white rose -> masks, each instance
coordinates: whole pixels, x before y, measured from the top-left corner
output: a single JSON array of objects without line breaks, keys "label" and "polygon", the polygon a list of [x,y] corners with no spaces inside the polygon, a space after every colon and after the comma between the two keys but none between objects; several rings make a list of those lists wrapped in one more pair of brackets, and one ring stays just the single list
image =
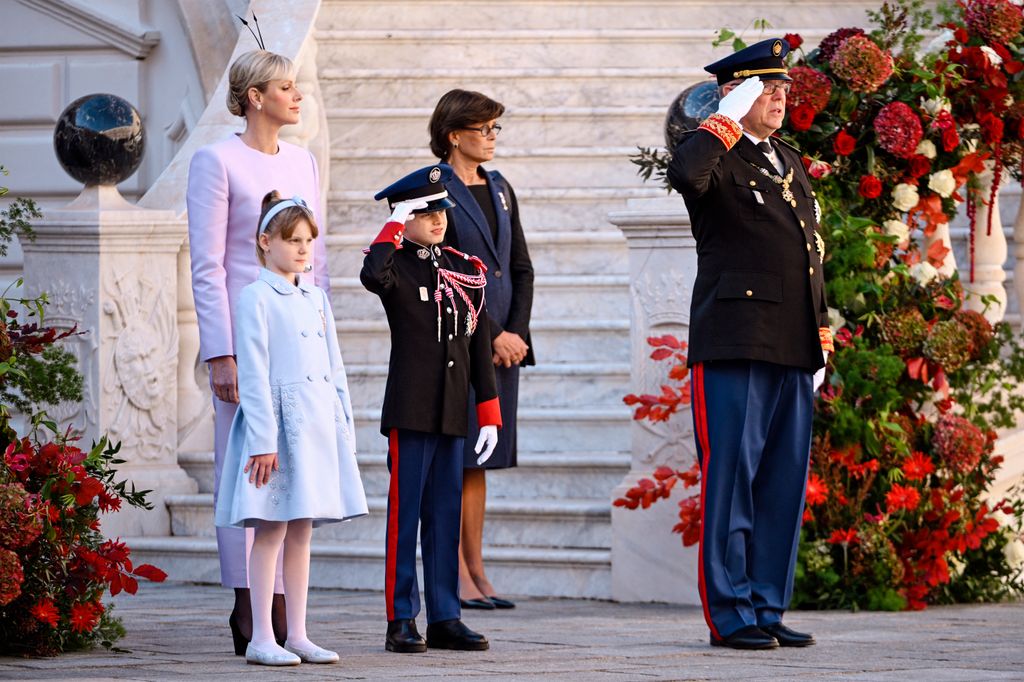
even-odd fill
[{"label": "white rose", "polygon": [[934,159],[937,154],[937,149],[934,143],[929,140],[925,139],[920,142],[915,151],[915,153],[922,155],[929,159]]},{"label": "white rose", "polygon": [[929,116],[933,117],[937,116],[940,111],[951,111],[951,104],[949,100],[945,98],[940,97],[936,98],[921,99],[921,107]]},{"label": "white rose", "polygon": [[992,66],[998,66],[1002,64],[1002,58],[991,48],[987,46],[983,46],[979,49],[985,54],[989,61]]},{"label": "white rose", "polygon": [[916,186],[905,183],[900,183],[892,190],[893,205],[898,211],[903,212],[909,211],[917,205],[919,201],[918,191]]},{"label": "white rose", "polygon": [[884,231],[887,236],[896,236],[898,245],[908,241],[910,231],[908,225],[901,221],[893,220],[883,221],[883,227]]},{"label": "white rose", "polygon": [[1024,565],[1024,543],[1019,537],[1011,540],[1004,545],[1004,555],[1008,566],[1014,569],[1018,569]]},{"label": "white rose", "polygon": [[923,261],[915,264],[910,268],[910,275],[922,285],[926,285],[938,276],[938,270],[928,262]]},{"label": "white rose", "polygon": [[949,198],[956,189],[956,180],[951,170],[947,169],[930,174],[928,185],[929,189],[933,190],[943,198]]}]

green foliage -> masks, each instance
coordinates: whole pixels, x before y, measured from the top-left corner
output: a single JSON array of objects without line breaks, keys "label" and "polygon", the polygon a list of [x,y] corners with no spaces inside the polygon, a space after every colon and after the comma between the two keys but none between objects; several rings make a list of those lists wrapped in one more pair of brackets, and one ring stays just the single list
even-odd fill
[{"label": "green foliage", "polygon": [[[4,209],[0,211],[0,257],[6,256],[8,251],[8,245],[15,236],[25,239],[34,240],[35,234],[29,221],[40,219],[42,215],[33,200],[24,198],[16,198]],[[0,186],[0,199],[8,194],[8,188]],[[8,176],[9,172],[4,166],[0,165],[0,175]]]},{"label": "green foliage", "polygon": [[72,353],[58,346],[49,346],[38,356],[25,356],[18,366],[20,371],[11,373],[9,380],[0,386],[0,402],[24,414],[31,414],[62,402],[76,402],[82,399],[83,378],[76,368],[76,358]]}]

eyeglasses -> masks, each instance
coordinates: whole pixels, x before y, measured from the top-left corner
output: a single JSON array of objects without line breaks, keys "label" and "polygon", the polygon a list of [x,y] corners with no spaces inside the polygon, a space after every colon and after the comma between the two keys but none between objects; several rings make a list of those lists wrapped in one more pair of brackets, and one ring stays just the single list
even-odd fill
[{"label": "eyeglasses", "polygon": [[784,81],[768,81],[763,83],[763,94],[768,95],[774,95],[776,91],[781,89],[784,93],[788,94],[792,88],[792,82]]},{"label": "eyeglasses", "polygon": [[479,127],[465,127],[462,129],[477,131],[484,137],[489,137],[492,132],[497,136],[502,131],[502,126],[496,123],[492,126],[487,124]]}]

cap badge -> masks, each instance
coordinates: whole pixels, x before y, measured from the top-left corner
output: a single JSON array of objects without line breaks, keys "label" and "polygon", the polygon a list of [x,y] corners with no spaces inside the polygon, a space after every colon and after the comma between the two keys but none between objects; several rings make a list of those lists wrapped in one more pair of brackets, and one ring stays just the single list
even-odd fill
[{"label": "cap badge", "polygon": [[439,180],[441,175],[441,171],[439,167],[433,167],[430,171],[428,176],[430,183],[435,183]]},{"label": "cap badge", "polygon": [[772,45],[772,50],[773,56],[777,57],[781,55],[783,47],[781,40],[776,40]]}]

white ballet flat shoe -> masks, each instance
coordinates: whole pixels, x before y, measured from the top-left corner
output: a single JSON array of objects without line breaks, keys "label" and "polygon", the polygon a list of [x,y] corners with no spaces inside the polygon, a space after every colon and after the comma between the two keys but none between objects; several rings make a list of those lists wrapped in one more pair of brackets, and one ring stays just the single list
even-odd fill
[{"label": "white ballet flat shoe", "polygon": [[296,655],[305,663],[313,663],[322,664],[339,662],[340,658],[336,652],[324,649],[318,646],[314,645],[310,648],[294,646],[286,641],[284,648],[288,651]]},{"label": "white ballet flat shoe", "polygon": [[255,645],[250,642],[246,650],[245,659],[248,664],[254,664],[270,666],[288,666],[299,665],[302,659],[295,654],[285,650],[273,643],[273,648],[263,649]]}]

